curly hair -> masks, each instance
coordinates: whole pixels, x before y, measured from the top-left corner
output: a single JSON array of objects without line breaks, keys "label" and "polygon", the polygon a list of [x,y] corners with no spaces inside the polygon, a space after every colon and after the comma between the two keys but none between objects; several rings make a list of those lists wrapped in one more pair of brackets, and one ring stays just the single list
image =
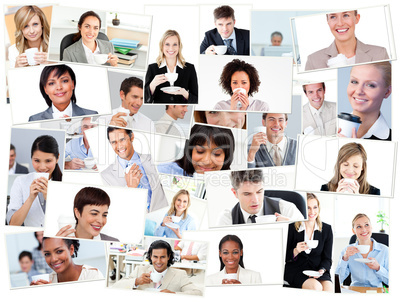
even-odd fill
[{"label": "curly hair", "polygon": [[166,249],[169,259],[167,265],[169,267],[174,264],[174,254],[172,249],[169,243],[163,240],[156,240],[150,245],[148,250],[146,254],[146,257],[150,263],[151,265],[152,263],[152,251],[155,249]]},{"label": "curly hair", "polygon": [[250,97],[256,92],[258,92],[259,87],[261,83],[257,69],[252,65],[245,62],[239,59],[234,59],[234,60],[226,64],[223,69],[222,73],[218,84],[222,86],[222,90],[232,96],[233,92],[231,87],[232,77],[235,72],[244,72],[248,75],[249,79],[250,87],[248,94]]}]

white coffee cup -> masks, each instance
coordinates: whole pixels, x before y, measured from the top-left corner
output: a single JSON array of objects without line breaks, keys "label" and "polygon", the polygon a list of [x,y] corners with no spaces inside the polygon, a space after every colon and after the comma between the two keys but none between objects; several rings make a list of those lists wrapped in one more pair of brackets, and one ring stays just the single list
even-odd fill
[{"label": "white coffee cup", "polygon": [[162,278],[162,274],[157,272],[153,272],[149,275],[151,275],[151,280],[155,283],[156,283],[160,282]]},{"label": "white coffee cup", "polygon": [[96,161],[95,158],[91,157],[86,158],[84,160],[85,166],[87,169],[91,169],[96,165]]},{"label": "white coffee cup", "polygon": [[48,282],[50,281],[50,274],[38,274],[40,275],[35,275],[31,277],[32,281],[44,280]]},{"label": "white coffee cup", "polygon": [[257,216],[256,219],[256,223],[272,223],[276,222],[276,216],[274,215],[265,215],[261,216]]},{"label": "white coffee cup", "polygon": [[35,53],[37,53],[39,52],[38,48],[28,48],[30,49],[26,49],[25,52],[27,59],[29,65],[32,66],[37,65],[37,64],[34,58]]},{"label": "white coffee cup", "polygon": [[338,114],[338,127],[342,129],[341,130],[340,134],[350,138],[352,137],[352,132],[353,128],[355,128],[357,132],[361,124],[361,120],[360,117],[352,114],[341,112],[343,113]]},{"label": "white coffee cup", "polygon": [[215,52],[218,55],[224,55],[227,51],[227,46],[225,45],[221,45],[217,46],[214,46]]},{"label": "white coffee cup", "polygon": [[96,63],[100,65],[105,64],[108,59],[108,54],[94,54],[94,59]]},{"label": "white coffee cup", "polygon": [[[69,229],[74,229],[76,225],[76,222],[74,217],[72,216],[64,215],[60,215],[57,221],[59,229],[60,229],[68,225],[71,225],[71,228]],[[70,236],[73,236],[75,234],[70,234]]]},{"label": "white coffee cup", "polygon": [[165,77],[166,77],[170,84],[170,86],[173,86],[175,81],[177,80],[178,76],[178,74],[176,73],[165,73]]},{"label": "white coffee cup", "polygon": [[246,90],[244,88],[238,87],[240,88],[236,88],[233,90],[233,94],[234,93],[238,91],[243,94],[246,95],[247,95]]},{"label": "white coffee cup", "polygon": [[309,248],[312,249],[317,247],[319,242],[318,240],[307,240],[306,242]]},{"label": "white coffee cup", "polygon": [[358,245],[356,246],[361,254],[366,254],[368,253],[370,249],[370,245]]},{"label": "white coffee cup", "polygon": [[39,172],[35,172],[35,179],[37,179],[43,177],[47,179],[49,179],[49,173]]},{"label": "white coffee cup", "polygon": [[223,279],[232,280],[236,280],[238,279],[237,274],[238,273],[233,273],[229,274],[225,274]]},{"label": "white coffee cup", "polygon": [[180,222],[181,218],[180,216],[171,216],[173,222],[176,223]]},{"label": "white coffee cup", "polygon": [[130,113],[130,110],[122,107],[121,106],[118,110],[119,113],[124,113],[128,114],[125,116],[120,116],[120,118],[122,118],[127,122],[128,122],[128,118]]}]

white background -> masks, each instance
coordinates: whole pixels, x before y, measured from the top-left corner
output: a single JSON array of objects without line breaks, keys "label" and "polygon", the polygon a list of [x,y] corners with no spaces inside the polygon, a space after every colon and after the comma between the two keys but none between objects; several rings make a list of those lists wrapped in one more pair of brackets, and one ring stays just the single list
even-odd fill
[{"label": "white background", "polygon": [[[12,108],[13,120],[14,124],[27,123],[30,116],[48,109],[48,106],[40,91],[39,85],[41,73],[43,69],[42,65],[37,67],[23,68],[16,68],[9,70],[9,81],[10,101]],[[85,66],[74,64],[65,64],[72,68],[76,76],[75,95],[77,100],[76,105],[86,109],[94,110],[101,114],[110,114],[111,111],[107,73],[107,69],[102,67]]]},{"label": "white background", "polygon": [[299,136],[299,142],[298,155],[296,165],[296,189],[307,191],[320,191],[321,185],[328,183],[330,179],[334,176],[334,167],[336,163],[339,149],[345,144],[353,142],[360,143],[364,148],[367,154],[367,180],[369,184],[381,190],[381,196],[386,197],[392,196],[395,159],[395,143],[382,141],[354,139],[342,139],[328,138],[316,136]]},{"label": "white background", "polygon": [[[147,196],[147,190],[104,186],[99,188],[106,192],[110,198],[110,205],[108,210],[107,223],[101,231],[101,233],[119,239],[120,242],[128,242],[136,244],[140,242],[144,232],[144,228]],[[71,184],[56,182],[50,182],[48,190],[48,198],[46,207],[45,224],[45,236],[55,236],[59,230],[58,223],[58,219],[61,215],[74,217],[74,199],[79,190],[89,185],[81,184]]]},{"label": "white background", "polygon": [[[204,298],[181,296],[160,295],[156,296],[152,293],[144,292],[137,292],[115,291],[106,289],[104,282],[95,282],[77,283],[73,285],[53,286],[12,291],[8,290],[8,276],[7,265],[5,257],[0,257],[0,267],[4,268],[0,271],[0,290],[2,294],[2,298],[8,301],[24,301],[29,295],[29,301],[53,301],[57,299],[61,301],[69,301],[86,297],[100,301],[122,299],[126,301],[132,299],[141,299],[145,300],[162,297],[166,302],[195,301],[238,300],[245,301],[250,299],[250,294],[259,299],[271,299],[283,301],[313,301],[317,300],[334,301],[354,301],[358,298],[364,298],[365,302],[392,301],[398,301],[402,294],[402,289],[399,285],[402,280],[401,272],[402,268],[399,251],[402,250],[402,242],[399,235],[399,217],[402,212],[402,192],[400,187],[396,187],[395,198],[390,200],[391,214],[391,229],[395,229],[395,237],[390,238],[391,245],[390,258],[391,267],[390,272],[390,285],[391,295],[366,295],[362,296],[350,295],[339,295],[303,290],[283,288],[282,286],[259,286],[253,287],[251,292],[249,287],[211,288],[206,288]],[[335,3],[315,0],[306,0],[302,2],[294,0],[277,2],[237,0],[229,3],[253,3],[253,9],[284,9],[289,8],[293,10],[316,9],[320,8],[324,10],[342,9],[351,6],[350,0],[340,0]],[[120,7],[122,11],[126,9],[141,14],[145,1],[140,0],[135,2],[126,0],[122,0],[110,2],[106,1],[91,0],[86,2],[85,6],[91,6],[106,10],[113,11],[113,7]],[[402,37],[399,30],[402,26],[402,20],[399,16],[402,8],[400,2],[396,0],[385,1],[391,4],[391,12],[395,36],[396,48],[400,54],[402,47]],[[0,145],[0,152],[2,160],[0,162],[1,180],[6,178],[9,153],[9,131],[5,131],[2,137],[5,143]],[[4,102],[0,102],[0,119],[3,130],[11,126],[10,109]],[[394,82],[398,84],[402,79],[401,60],[394,62]],[[378,5],[378,0],[354,0],[353,7],[362,7]],[[396,141],[400,140],[401,120],[394,119],[395,134],[392,138]],[[68,1],[60,1],[60,4],[79,7],[83,5],[81,0],[72,0]],[[183,5],[190,3],[204,3],[211,4],[210,0],[187,1],[183,0],[178,0],[174,2]],[[393,112],[398,113],[402,110],[402,102],[394,102]],[[393,94],[396,100],[402,98],[401,91],[395,88]],[[4,67],[5,57],[4,53],[0,51],[0,69]],[[0,188],[0,197],[5,198],[6,188],[3,184]],[[7,228],[2,225],[0,229],[1,233],[9,232],[16,229]],[[5,255],[4,239],[0,245],[0,255]],[[1,88],[0,93],[1,99],[5,99],[5,90]],[[150,0],[146,3],[160,4],[160,0]],[[397,173],[396,183],[401,183],[400,173]],[[259,257],[264,261],[264,253],[262,252]],[[2,76],[2,85],[6,81]],[[42,1],[42,3],[49,3],[49,1]],[[2,21],[0,27],[4,27]],[[264,235],[261,240],[265,239]]]}]

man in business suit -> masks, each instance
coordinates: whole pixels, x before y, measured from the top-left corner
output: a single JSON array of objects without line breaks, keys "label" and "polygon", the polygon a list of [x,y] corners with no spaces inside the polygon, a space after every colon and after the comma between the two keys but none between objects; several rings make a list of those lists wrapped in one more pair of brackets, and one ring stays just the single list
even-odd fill
[{"label": "man in business suit", "polygon": [[184,119],[185,115],[188,111],[188,105],[166,105],[166,110],[165,108],[166,113],[157,121],[156,128],[156,132],[159,133],[173,135],[178,136],[182,136],[183,130],[180,129],[180,125],[175,122],[179,119]]},{"label": "man in business suit", "polygon": [[111,127],[107,127],[107,136],[110,143],[117,156],[115,163],[112,164],[100,173],[103,180],[107,185],[116,186],[126,186],[132,188],[142,188],[148,190],[147,209],[150,212],[168,206],[168,203],[160,182],[158,173],[157,172],[149,154],[140,154],[135,151],[133,145],[134,135],[130,129],[122,129]]},{"label": "man in business suit", "polygon": [[305,219],[294,203],[277,198],[269,198],[264,196],[263,171],[261,170],[244,170],[242,171],[235,171],[231,172],[232,192],[239,201],[231,210],[227,209],[222,213],[218,221],[218,226],[251,223],[256,223],[258,218],[258,217],[266,215],[276,215],[276,221],[297,221]]},{"label": "man in business suit", "polygon": [[[169,243],[163,240],[155,240],[150,246],[147,253],[147,258],[149,261],[150,265],[137,265],[135,269],[128,278],[124,278],[117,282],[113,287],[116,288],[122,288],[138,290],[145,290],[151,288],[155,288],[161,290],[159,292],[196,295],[202,295],[202,291],[192,284],[192,283],[184,270],[171,268],[174,263],[174,253]],[[156,278],[161,278],[157,282]],[[154,277],[155,281],[152,280]]]},{"label": "man in business suit", "polygon": [[[111,120],[106,123],[115,126],[121,127],[125,127],[133,129],[143,130],[149,132],[155,132],[155,126],[153,121],[139,111],[143,104],[144,95],[143,92],[143,80],[139,78],[135,77],[129,77],[124,79],[120,86],[120,93],[121,105],[117,108],[113,109]],[[127,113],[119,112],[121,108],[127,109],[130,111],[127,117]],[[108,116],[107,119],[111,119]]]},{"label": "man in business suit", "polygon": [[12,144],[10,144],[10,148],[9,167],[9,175],[14,174],[28,174],[29,172],[27,168],[21,165],[16,162],[16,150],[14,145]]},{"label": "man in business suit", "polygon": [[262,123],[265,128],[266,126],[266,133],[262,132],[256,133],[253,137],[251,144],[249,145],[248,158],[248,168],[261,167],[279,166],[288,165],[294,165],[296,156],[297,146],[297,140],[287,137],[284,132],[287,126],[288,118],[288,114],[274,113],[263,113],[262,118]]},{"label": "man in business suit", "polygon": [[224,5],[219,7],[214,10],[214,20],[216,28],[206,32],[200,47],[200,53],[212,55],[216,54],[214,46],[221,45],[227,45],[227,50],[226,55],[250,55],[250,34],[249,30],[235,28],[235,21],[234,10],[229,6]]},{"label": "man in business suit", "polygon": [[325,136],[329,136],[337,134],[336,117],[336,103],[332,102],[325,101],[325,82],[319,82],[321,83],[307,84],[303,85],[303,90],[307,97],[309,102],[303,106],[303,134],[312,134]]}]

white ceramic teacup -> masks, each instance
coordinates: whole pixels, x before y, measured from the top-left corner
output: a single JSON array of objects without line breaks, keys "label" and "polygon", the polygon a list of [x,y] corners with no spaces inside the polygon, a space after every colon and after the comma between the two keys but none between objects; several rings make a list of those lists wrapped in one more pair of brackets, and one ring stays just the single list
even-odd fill
[{"label": "white ceramic teacup", "polygon": [[176,223],[180,222],[181,218],[180,216],[171,216],[173,222]]},{"label": "white ceramic teacup", "polygon": [[237,91],[245,95],[247,95],[246,90],[244,88],[238,87],[240,88],[235,88],[233,91],[233,93],[237,92]]},{"label": "white ceramic teacup", "polygon": [[171,87],[172,86],[173,86],[175,81],[177,80],[178,76],[178,74],[176,73],[166,73],[164,74],[168,81],[169,81]]},{"label": "white ceramic teacup", "polygon": [[256,223],[272,223],[276,222],[276,216],[274,215],[266,215],[262,216],[257,216],[256,219]]},{"label": "white ceramic teacup", "polygon": [[47,179],[49,179],[49,173],[39,172],[35,172],[35,179],[37,179],[43,177]]},{"label": "white ceramic teacup", "polygon": [[38,48],[28,48],[30,49],[26,49],[25,52],[27,59],[29,65],[32,66],[37,65],[37,64],[34,58],[35,53],[39,52]]},{"label": "white ceramic teacup", "polygon": [[[60,229],[68,225],[71,225],[71,228],[69,229],[74,229],[76,225],[76,222],[74,217],[73,216],[61,215],[60,215],[57,221],[59,229]],[[70,234],[69,236],[74,236],[74,234]]]},{"label": "white ceramic teacup", "polygon": [[215,52],[218,55],[223,55],[225,54],[227,50],[227,46],[225,45],[220,45],[218,46],[214,46]]},{"label": "white ceramic teacup", "polygon": [[87,169],[91,169],[96,165],[96,161],[95,158],[91,157],[86,158],[84,160],[85,166]]},{"label": "white ceramic teacup", "polygon": [[370,245],[358,245],[356,246],[361,254],[366,254],[368,253],[370,249]]},{"label": "white ceramic teacup", "polygon": [[49,282],[50,280],[50,274],[38,274],[40,275],[35,275],[31,277],[32,281],[44,280]]},{"label": "white ceramic teacup", "polygon": [[319,242],[318,240],[307,240],[306,242],[309,248],[312,249],[317,247]]},{"label": "white ceramic teacup", "polygon": [[238,273],[233,273],[229,274],[225,274],[223,279],[232,280],[236,280],[238,279],[237,274]]},{"label": "white ceramic teacup", "polygon": [[160,282],[162,278],[162,274],[161,273],[153,272],[149,275],[151,275],[151,280],[155,283],[156,283]]},{"label": "white ceramic teacup", "polygon": [[105,64],[108,59],[108,54],[94,54],[94,59],[96,63],[100,65]]}]

